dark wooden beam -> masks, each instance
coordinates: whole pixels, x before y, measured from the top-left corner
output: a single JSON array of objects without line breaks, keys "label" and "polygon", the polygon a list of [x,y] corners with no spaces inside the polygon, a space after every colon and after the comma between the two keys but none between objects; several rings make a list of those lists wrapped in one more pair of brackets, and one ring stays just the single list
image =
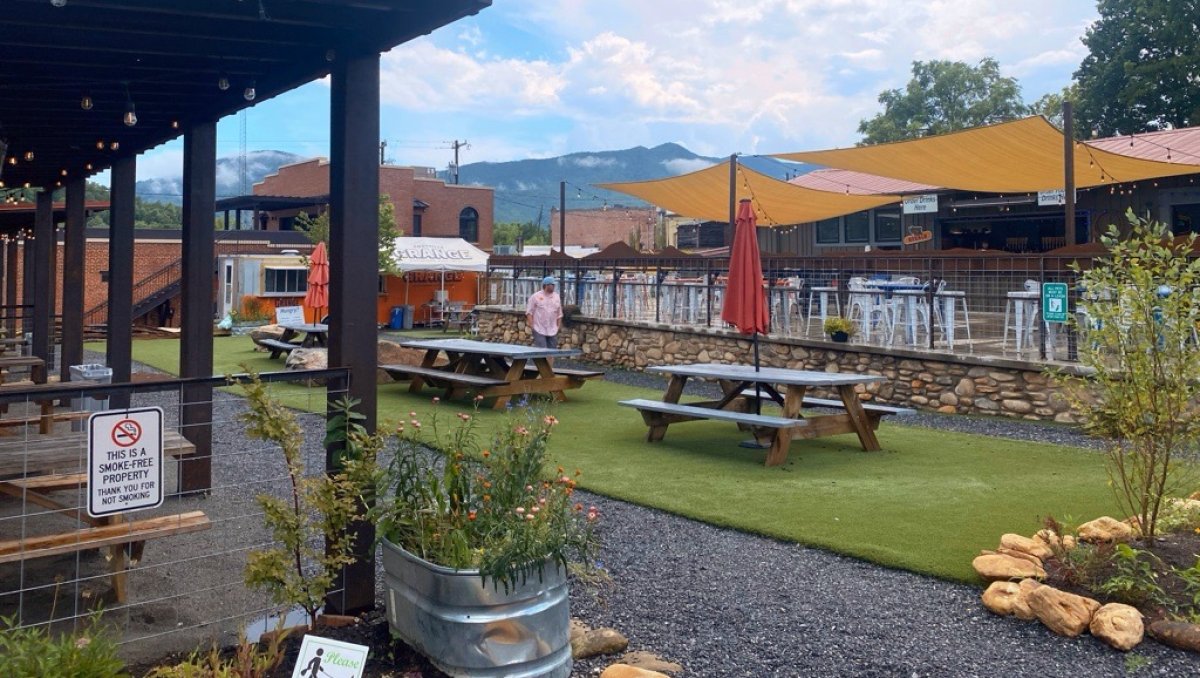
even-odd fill
[{"label": "dark wooden beam", "polygon": [[[340,60],[334,70],[331,88],[330,230],[330,321],[329,365],[350,368],[349,393],[327,392],[331,403],[346,395],[359,401],[357,409],[365,418],[362,423],[370,431],[375,431],[377,414],[376,385],[377,342],[376,291],[378,283],[378,210],[379,176],[378,162],[380,85],[379,80],[380,58],[378,53]],[[340,591],[327,597],[327,607],[341,613],[353,613],[375,607],[374,526],[363,521],[353,526],[356,562],[343,570],[333,588]],[[341,449],[328,449],[327,468],[336,469]]]},{"label": "dark wooden beam", "polygon": [[52,195],[48,190],[37,193],[35,217],[32,266],[34,278],[33,286],[32,355],[46,361],[47,372],[53,356],[53,340],[52,331],[54,271],[53,260],[56,244],[52,202]]},{"label": "dark wooden beam", "polygon": [[64,382],[69,380],[69,366],[83,364],[83,331],[86,212],[85,203],[86,181],[82,178],[75,178],[67,183],[65,200],[66,216],[63,262],[62,331],[61,365],[60,378]]},{"label": "dark wooden beam", "polygon": [[19,251],[19,245],[15,236],[11,236],[7,244],[7,259],[5,283],[5,303],[7,307],[6,312],[5,327],[9,337],[17,336],[19,324],[17,320],[24,315],[22,310],[13,308],[22,303],[18,296],[18,283],[20,276]]},{"label": "dark wooden beam", "polygon": [[[180,377],[212,377],[213,367],[213,322],[214,218],[216,194],[217,138],[215,121],[193,126],[184,137],[182,279],[181,313]],[[179,490],[186,493],[207,491],[211,488],[212,436],[212,386],[186,386],[181,393],[181,414],[182,432],[195,447],[195,453],[181,460]]]},{"label": "dark wooden beam", "polygon": [[[114,383],[127,383],[131,380],[132,316],[132,299],[134,248],[134,216],[136,173],[136,158],[129,155],[114,162],[111,173],[108,281],[107,360]],[[110,404],[113,408],[129,407],[128,394],[111,397]]]}]

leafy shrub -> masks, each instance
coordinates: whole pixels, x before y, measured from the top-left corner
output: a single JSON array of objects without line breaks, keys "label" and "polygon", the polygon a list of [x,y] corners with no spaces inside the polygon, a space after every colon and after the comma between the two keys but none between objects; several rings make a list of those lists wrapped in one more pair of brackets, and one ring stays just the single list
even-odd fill
[{"label": "leafy shrub", "polygon": [[849,319],[838,316],[833,316],[825,320],[823,327],[825,333],[831,335],[838,332],[842,332],[852,337],[857,333],[857,325]]},{"label": "leafy shrub", "polygon": [[1098,585],[1097,590],[1114,600],[1137,607],[1149,604],[1156,605],[1167,604],[1167,595],[1158,581],[1156,565],[1161,566],[1161,561],[1150,552],[1133,548],[1127,544],[1116,544],[1111,562],[1115,569],[1114,573]]},{"label": "leafy shrub", "polygon": [[246,295],[242,297],[240,309],[237,315],[237,320],[249,322],[256,321],[265,321],[271,319],[272,312],[267,303],[258,297],[251,295]]},{"label": "leafy shrub", "polygon": [[124,662],[118,657],[116,642],[107,632],[99,628],[97,620],[93,619],[77,634],[52,635],[44,626],[18,628],[15,619],[0,617],[0,676],[23,677],[59,676],[74,678],[122,678],[129,675],[124,671]]}]

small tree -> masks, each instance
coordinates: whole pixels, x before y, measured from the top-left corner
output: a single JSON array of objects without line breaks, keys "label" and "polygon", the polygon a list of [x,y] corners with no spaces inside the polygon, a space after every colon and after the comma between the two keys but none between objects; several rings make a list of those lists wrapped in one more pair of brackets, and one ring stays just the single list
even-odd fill
[{"label": "small tree", "polygon": [[[388,195],[383,194],[379,195],[379,223],[378,242],[379,254],[378,259],[380,271],[385,273],[398,274],[399,271],[394,258],[395,250],[395,239],[403,234],[396,223],[394,206]],[[298,229],[303,231],[313,244],[323,242],[329,245],[330,219],[328,211],[322,211],[314,218],[303,212],[298,215],[296,221]]]},{"label": "small tree", "polygon": [[1197,398],[1200,394],[1200,352],[1195,341],[1200,312],[1196,288],[1200,281],[1200,260],[1189,258],[1195,235],[1175,241],[1167,225],[1140,219],[1130,212],[1131,232],[1123,239],[1114,225],[1102,239],[1110,254],[1081,275],[1083,320],[1081,320],[1080,363],[1094,372],[1089,379],[1072,381],[1065,390],[1088,431],[1105,438],[1110,484],[1122,509],[1135,516],[1145,537],[1154,537],[1163,500],[1185,489],[1194,477],[1192,461],[1200,443],[1200,419],[1197,415]]}]

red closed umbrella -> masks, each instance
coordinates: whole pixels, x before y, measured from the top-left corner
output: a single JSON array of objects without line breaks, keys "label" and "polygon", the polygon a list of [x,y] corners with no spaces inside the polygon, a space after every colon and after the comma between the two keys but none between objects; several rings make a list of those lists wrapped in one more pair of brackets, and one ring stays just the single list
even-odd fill
[{"label": "red closed umbrella", "polygon": [[[750,199],[741,199],[737,213],[734,238],[729,261],[728,279],[721,314],[722,320],[735,326],[741,333],[753,335],[754,368],[758,372],[760,364],[758,335],[768,332],[769,319],[764,292],[764,283],[756,227],[756,217]],[[755,413],[760,411],[759,385],[756,381]]]},{"label": "red closed umbrella", "polygon": [[761,263],[761,259],[756,230],[756,218],[750,199],[744,199],[740,202],[736,220],[735,233],[729,261],[728,279],[721,314],[722,320],[735,326],[743,334],[765,334],[768,330],[768,312],[763,289],[764,285]]},{"label": "red closed umbrella", "polygon": [[310,267],[307,280],[307,289],[304,301],[304,305],[316,310],[315,322],[319,322],[321,318],[321,309],[328,307],[329,261],[324,242],[319,242],[310,258]]}]

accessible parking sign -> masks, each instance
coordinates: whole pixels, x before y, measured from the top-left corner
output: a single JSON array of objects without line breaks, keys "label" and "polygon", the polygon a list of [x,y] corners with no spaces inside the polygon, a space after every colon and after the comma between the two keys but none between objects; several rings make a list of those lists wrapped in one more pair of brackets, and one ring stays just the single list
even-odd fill
[{"label": "accessible parking sign", "polygon": [[88,420],[89,488],[88,514],[94,518],[156,507],[163,503],[163,413],[160,407],[100,411],[91,415]]}]

